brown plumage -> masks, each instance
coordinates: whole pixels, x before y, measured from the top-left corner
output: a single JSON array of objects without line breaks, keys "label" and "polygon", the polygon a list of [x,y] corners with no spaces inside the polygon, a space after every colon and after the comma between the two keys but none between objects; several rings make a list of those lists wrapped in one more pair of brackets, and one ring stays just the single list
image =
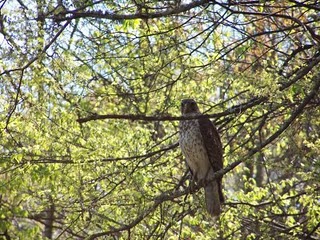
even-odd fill
[{"label": "brown plumage", "polygon": [[[186,161],[193,175],[194,181],[206,181],[217,171],[223,168],[223,153],[222,146],[219,134],[216,128],[212,123],[209,118],[202,118],[200,119],[184,120],[180,121],[180,138],[179,142],[182,152],[186,159]],[[224,201],[224,197],[222,191],[222,177],[220,177],[216,180],[208,183],[204,186],[205,192],[205,198],[207,210],[212,216],[218,216],[221,212],[221,205]],[[193,116],[202,115],[196,103],[193,99],[186,99],[181,101],[181,111],[183,116]]]}]

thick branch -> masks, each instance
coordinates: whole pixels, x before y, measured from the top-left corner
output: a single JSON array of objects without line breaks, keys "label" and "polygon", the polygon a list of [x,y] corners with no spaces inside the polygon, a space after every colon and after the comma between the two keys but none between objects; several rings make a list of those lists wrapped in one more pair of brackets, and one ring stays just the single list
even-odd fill
[{"label": "thick branch", "polygon": [[208,117],[211,118],[216,118],[229,115],[232,114],[236,114],[240,113],[245,110],[259,104],[263,102],[267,99],[266,97],[262,97],[260,98],[254,98],[249,101],[246,103],[234,106],[225,111],[220,113],[204,115],[194,116],[183,117],[181,116],[177,117],[173,116],[157,116],[135,115],[131,114],[127,115],[123,115],[111,114],[102,115],[96,114],[83,118],[81,118],[77,119],[77,122],[82,123],[88,122],[89,121],[107,119],[123,119],[130,120],[135,121],[133,120],[148,121],[177,121],[184,120],[199,119]]},{"label": "thick branch", "polygon": [[174,8],[170,8],[166,10],[162,11],[157,11],[153,12],[143,13],[138,12],[134,14],[117,14],[113,12],[105,11],[106,12],[98,11],[86,11],[78,12],[78,10],[71,11],[67,11],[66,14],[70,16],[61,17],[61,15],[53,17],[57,21],[62,21],[75,19],[82,18],[96,18],[114,20],[120,20],[141,19],[145,19],[160,18],[181,13],[188,11],[194,8],[202,6],[209,3],[215,3],[211,0],[198,0],[196,1],[191,1],[191,3],[186,4],[182,4]]}]

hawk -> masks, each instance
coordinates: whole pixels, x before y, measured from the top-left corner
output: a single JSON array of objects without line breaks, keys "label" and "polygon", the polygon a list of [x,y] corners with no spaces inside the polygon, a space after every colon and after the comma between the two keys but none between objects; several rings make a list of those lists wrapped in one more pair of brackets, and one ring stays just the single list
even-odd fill
[{"label": "hawk", "polygon": [[[206,181],[217,171],[223,168],[223,152],[222,145],[218,131],[209,118],[199,118],[201,119],[181,120],[179,125],[180,131],[180,137],[179,142],[182,152],[191,171],[193,178],[196,182]],[[215,216],[219,216],[221,212],[220,204],[224,202],[224,197],[222,191],[222,177],[220,177],[215,180],[210,182],[204,182],[207,184],[204,186],[206,207],[210,215]],[[184,99],[181,103],[181,108],[182,116],[197,116],[202,115],[196,103],[193,99]]]}]

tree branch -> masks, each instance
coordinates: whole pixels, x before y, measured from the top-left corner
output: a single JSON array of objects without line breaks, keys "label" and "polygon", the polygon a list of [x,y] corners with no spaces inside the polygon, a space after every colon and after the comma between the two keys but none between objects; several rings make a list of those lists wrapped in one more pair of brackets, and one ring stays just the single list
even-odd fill
[{"label": "tree branch", "polygon": [[[176,148],[179,144],[178,142],[171,144],[160,149],[155,151],[149,152],[145,154],[133,156],[126,157],[110,158],[105,158],[97,160],[98,159],[90,159],[82,162],[85,163],[94,163],[98,161],[103,162],[108,162],[126,160],[130,160],[141,159],[145,158],[146,159],[166,151]],[[27,160],[25,159],[20,163],[25,164],[41,164],[45,163],[62,164],[77,164],[80,162],[73,161],[70,156],[66,156],[61,159],[50,158],[44,157],[40,157],[39,160]],[[39,156],[34,156],[37,157]]]},{"label": "tree branch", "polygon": [[115,12],[105,11],[104,12],[100,11],[82,11],[76,10],[70,11],[66,11],[65,14],[70,16],[61,16],[62,14],[53,17],[55,21],[61,21],[77,19],[82,18],[96,18],[114,20],[119,20],[142,19],[147,19],[160,18],[181,13],[188,11],[194,8],[202,6],[209,3],[215,3],[215,1],[209,0],[197,0],[187,4],[182,4],[174,8],[170,8],[166,10],[162,11],[148,12],[149,13],[138,12],[134,14],[116,14]]},{"label": "tree branch", "polygon": [[82,123],[88,122],[89,121],[107,119],[122,119],[136,121],[136,120],[143,121],[175,121],[186,120],[206,118],[208,117],[211,118],[216,118],[229,115],[232,114],[237,114],[247,109],[262,103],[268,98],[264,97],[261,97],[259,98],[254,98],[247,102],[239,105],[234,106],[225,111],[220,113],[204,115],[194,116],[187,116],[189,117],[182,116],[176,117],[178,116],[155,116],[137,115],[129,114],[127,115],[109,114],[104,115],[94,114],[90,116],[83,118],[81,118],[77,119],[77,122]]}]

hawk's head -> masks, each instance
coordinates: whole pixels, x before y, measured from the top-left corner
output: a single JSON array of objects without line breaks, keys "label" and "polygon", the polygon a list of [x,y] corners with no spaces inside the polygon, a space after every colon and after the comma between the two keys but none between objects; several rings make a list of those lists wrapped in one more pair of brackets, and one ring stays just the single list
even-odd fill
[{"label": "hawk's head", "polygon": [[200,112],[199,108],[198,107],[196,102],[192,99],[184,99],[183,101],[182,99],[181,106],[181,111],[182,115],[193,114],[199,114]]}]

